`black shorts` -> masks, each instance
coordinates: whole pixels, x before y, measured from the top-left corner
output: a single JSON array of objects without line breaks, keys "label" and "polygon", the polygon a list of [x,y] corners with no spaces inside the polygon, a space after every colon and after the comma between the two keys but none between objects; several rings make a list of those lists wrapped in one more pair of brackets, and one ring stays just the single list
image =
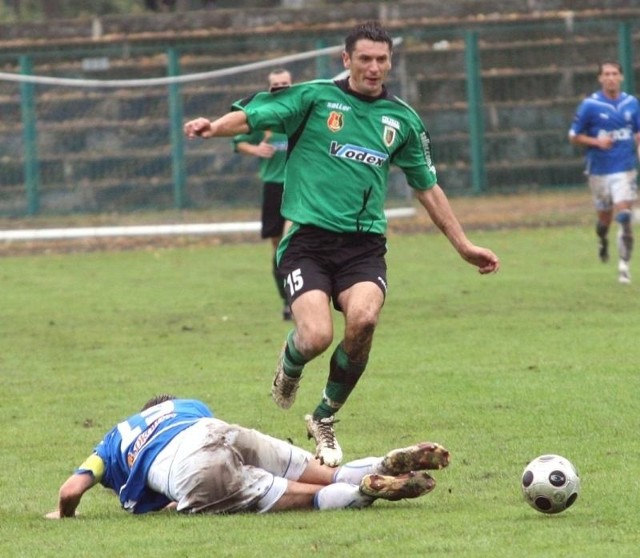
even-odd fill
[{"label": "black shorts", "polygon": [[362,233],[336,233],[315,227],[304,225],[292,235],[279,261],[278,274],[285,283],[285,289],[288,300],[291,304],[299,295],[311,290],[321,290],[331,297],[335,308],[341,310],[337,302],[338,295],[356,283],[369,281],[377,284],[385,296],[387,287],[385,254],[387,250],[385,236],[380,234]]},{"label": "black shorts", "polygon": [[283,183],[264,183],[263,187],[262,208],[262,213],[261,217],[262,221],[261,236],[264,239],[268,238],[281,237],[283,232],[285,220],[280,213],[283,191]]}]

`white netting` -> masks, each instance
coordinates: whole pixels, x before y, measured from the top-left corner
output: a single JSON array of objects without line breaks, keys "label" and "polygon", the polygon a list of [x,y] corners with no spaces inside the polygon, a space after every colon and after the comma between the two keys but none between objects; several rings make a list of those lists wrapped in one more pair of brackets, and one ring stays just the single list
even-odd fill
[{"label": "white netting", "polygon": [[[16,64],[15,71],[0,72],[0,143],[2,147],[0,214],[137,211],[143,209],[205,208],[226,205],[255,207],[260,200],[255,161],[234,155],[229,140],[181,145],[179,136],[183,119],[203,115],[212,116],[226,112],[233,101],[265,88],[268,71],[285,65],[298,80],[316,78],[318,61],[322,60],[329,72],[338,71],[340,45],[310,51],[231,65],[248,56],[210,52],[176,53],[172,77],[170,53],[113,54],[99,57],[87,57],[86,53],[63,60],[36,59],[28,71]],[[90,79],[97,72],[106,79]]]},{"label": "white netting", "polygon": [[[202,51],[183,53],[143,53],[135,57],[128,53],[88,57],[86,53],[63,60],[37,59],[26,68],[23,60],[12,68],[7,63],[0,74],[0,143],[3,147],[0,168],[0,214],[19,215],[40,213],[63,214],[74,212],[123,213],[144,210],[235,208],[257,209],[260,204],[261,184],[257,175],[257,160],[234,154],[228,137],[205,142],[184,142],[181,136],[182,121],[201,115],[211,117],[227,112],[232,102],[267,87],[267,73],[275,68],[286,67],[297,81],[342,75],[341,44],[262,60],[246,61],[247,55]],[[234,227],[207,228],[211,232],[223,232]],[[255,230],[255,223],[248,223],[248,230]],[[204,234],[205,226],[193,234]],[[177,75],[157,75],[172,71]],[[90,78],[98,72],[102,79]],[[111,229],[121,235],[122,229]]]}]

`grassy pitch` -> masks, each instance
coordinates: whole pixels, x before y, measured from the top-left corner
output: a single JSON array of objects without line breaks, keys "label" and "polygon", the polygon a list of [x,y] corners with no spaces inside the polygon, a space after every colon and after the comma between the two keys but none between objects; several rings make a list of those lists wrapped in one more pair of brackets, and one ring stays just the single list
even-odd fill
[{"label": "grassy pitch", "polygon": [[[507,230],[472,234],[473,240],[497,251],[504,265],[498,275],[483,277],[459,259],[440,234],[389,237],[389,290],[367,371],[339,418],[337,432],[347,459],[376,454],[420,440],[438,441],[452,450],[452,466],[434,474],[439,486],[422,499],[396,503],[379,502],[368,510],[204,517],[167,515],[127,516],[114,496],[98,486],[84,496],[78,520],[46,521],[41,516],[55,506],[58,487],[113,424],[135,411],[150,395],[166,391],[207,401],[217,415],[311,448],[305,436],[303,415],[315,406],[327,375],[328,353],[309,364],[293,409],[281,412],[270,400],[271,373],[289,325],[280,321],[280,309],[270,275],[269,246],[257,244],[110,253],[5,257],[0,264],[0,416],[2,420],[0,530],[0,556],[260,556],[452,556],[459,557],[637,556],[640,540],[637,524],[637,497],[640,481],[638,337],[640,263],[634,285],[618,285],[614,262],[604,266],[597,259],[593,230],[582,226],[547,229]],[[544,452],[567,456],[581,472],[582,492],[573,508],[553,518],[537,513],[522,501],[518,480],[527,461]],[[336,337],[342,333],[341,318],[336,315]]]}]

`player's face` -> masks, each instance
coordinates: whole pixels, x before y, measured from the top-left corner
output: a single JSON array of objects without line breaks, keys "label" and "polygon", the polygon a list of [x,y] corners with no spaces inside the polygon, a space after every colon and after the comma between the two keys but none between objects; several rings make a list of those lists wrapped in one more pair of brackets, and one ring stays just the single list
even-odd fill
[{"label": "player's face", "polygon": [[292,81],[291,76],[289,72],[281,72],[279,73],[273,73],[269,75],[269,91],[271,91],[291,86]]},{"label": "player's face", "polygon": [[377,96],[382,92],[383,84],[391,68],[391,53],[388,44],[384,42],[376,42],[366,39],[360,39],[356,43],[352,53],[343,52],[343,59],[344,67],[350,70],[349,84],[352,90],[366,96]]},{"label": "player's face", "polygon": [[617,97],[621,90],[621,86],[623,79],[623,75],[615,65],[608,64],[604,64],[598,77],[598,79],[604,93],[608,96],[613,98]]}]

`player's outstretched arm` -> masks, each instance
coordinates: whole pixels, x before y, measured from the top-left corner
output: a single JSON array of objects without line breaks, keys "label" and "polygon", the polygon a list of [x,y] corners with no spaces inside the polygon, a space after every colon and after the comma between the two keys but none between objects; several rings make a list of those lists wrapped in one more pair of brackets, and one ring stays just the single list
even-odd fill
[{"label": "player's outstretched arm", "polygon": [[192,139],[198,137],[206,139],[214,137],[227,137],[250,132],[245,113],[240,110],[231,112],[213,121],[203,117],[199,117],[189,121],[184,126],[184,133],[187,138]]},{"label": "player's outstretched arm", "polygon": [[476,266],[481,274],[497,272],[500,266],[499,258],[489,249],[474,245],[466,236],[463,229],[455,215],[443,190],[437,184],[429,190],[417,191],[417,198],[426,210],[434,223],[445,235],[463,259],[469,263]]},{"label": "player's outstretched arm", "polygon": [[55,510],[46,514],[44,518],[51,519],[58,519],[68,517],[73,517],[84,493],[94,486],[97,482],[92,474],[88,472],[87,473],[75,474],[69,477],[61,487],[59,491],[59,495],[58,508]]}]

